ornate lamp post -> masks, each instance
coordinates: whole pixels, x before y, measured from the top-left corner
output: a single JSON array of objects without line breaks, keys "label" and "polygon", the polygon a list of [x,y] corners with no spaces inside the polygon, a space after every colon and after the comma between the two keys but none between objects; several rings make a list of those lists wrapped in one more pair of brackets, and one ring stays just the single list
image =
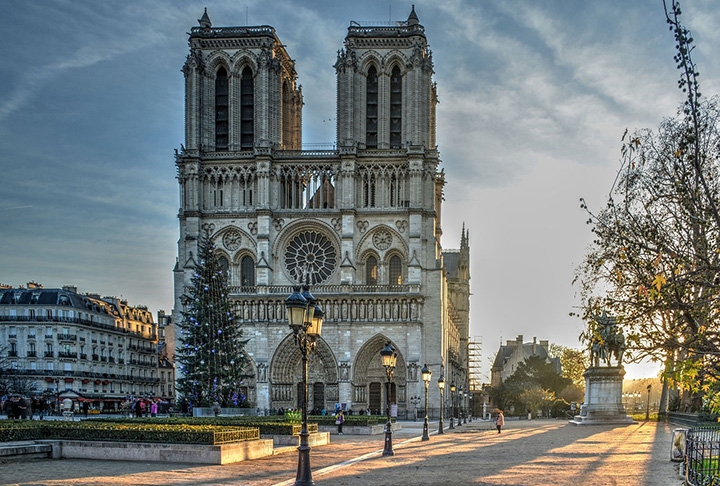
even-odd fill
[{"label": "ornate lamp post", "polygon": [[455,402],[455,398],[456,386],[453,379],[450,384],[451,398],[451,405],[450,424],[449,428],[454,430],[454,418]]},{"label": "ornate lamp post", "polygon": [[428,429],[429,425],[428,420],[428,388],[430,380],[431,380],[432,372],[428,367],[426,363],[421,370],[422,375],[422,379],[425,385],[425,415],[424,419],[422,441],[429,441]]},{"label": "ornate lamp post", "polygon": [[309,290],[309,285],[305,285],[301,295],[299,286],[295,286],[291,295],[286,299],[285,303],[288,313],[288,322],[294,336],[295,341],[301,351],[303,372],[302,423],[302,428],[300,434],[300,440],[297,472],[295,486],[305,486],[314,485],[310,464],[310,448],[308,442],[307,414],[308,398],[308,355],[315,349],[317,338],[321,335],[323,312]]},{"label": "ornate lamp post", "polygon": [[474,413],[474,408],[473,393],[469,394],[469,403],[470,411],[468,419],[469,422],[472,422],[472,417]]},{"label": "ornate lamp post", "polygon": [[649,419],[650,399],[650,394],[652,386],[653,385],[649,384],[647,386],[647,399],[646,412],[646,416],[645,420],[648,421]]},{"label": "ornate lamp post", "polygon": [[468,393],[466,389],[464,392],[463,390],[463,414],[464,418],[463,423],[467,425],[468,412],[467,414],[468,408],[468,402],[467,397],[468,399]]},{"label": "ornate lamp post", "polygon": [[387,406],[387,418],[385,436],[385,442],[382,456],[390,456],[395,455],[392,446],[392,429],[390,407],[391,402],[390,398],[392,377],[396,365],[397,357],[397,352],[389,341],[384,348],[380,352],[382,360],[382,363],[386,371],[388,379],[387,384],[386,404]]},{"label": "ornate lamp post", "polygon": [[410,400],[414,407],[414,421],[417,421],[417,415],[418,417],[417,410],[417,406],[420,402],[421,401],[421,397],[417,396],[412,396],[411,395]]},{"label": "ornate lamp post", "polygon": [[438,379],[438,386],[440,393],[440,410],[439,427],[438,434],[444,434],[444,393],[445,383],[442,375]]},{"label": "ornate lamp post", "polygon": [[457,426],[461,426],[462,424],[462,405],[463,389],[462,385],[458,390],[457,397],[457,407],[458,417]]}]

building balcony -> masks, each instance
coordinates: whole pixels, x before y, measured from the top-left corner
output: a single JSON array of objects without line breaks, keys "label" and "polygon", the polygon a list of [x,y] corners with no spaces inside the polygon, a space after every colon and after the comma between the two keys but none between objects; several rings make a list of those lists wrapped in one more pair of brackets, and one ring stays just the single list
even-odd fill
[{"label": "building balcony", "polygon": [[54,352],[52,351],[47,351],[44,353],[44,357],[49,358],[53,358],[54,356]]},{"label": "building balcony", "polygon": [[81,360],[82,358],[83,360],[87,359],[87,355],[86,353],[82,353],[79,355]]},{"label": "building balcony", "polygon": [[60,334],[59,333],[58,338],[60,341],[76,341],[77,339],[77,335],[69,334]]},{"label": "building balcony", "polygon": [[7,351],[8,357],[17,357],[18,355],[17,351]]},{"label": "building balcony", "polygon": [[37,352],[35,351],[28,351],[27,353],[27,357],[31,357],[33,358],[37,357]]},{"label": "building balcony", "polygon": [[77,353],[73,352],[59,352],[58,355],[59,358],[71,358],[76,359],[77,357]]},{"label": "building balcony", "polygon": [[15,339],[17,338],[17,334],[9,334],[8,337],[10,339]]}]

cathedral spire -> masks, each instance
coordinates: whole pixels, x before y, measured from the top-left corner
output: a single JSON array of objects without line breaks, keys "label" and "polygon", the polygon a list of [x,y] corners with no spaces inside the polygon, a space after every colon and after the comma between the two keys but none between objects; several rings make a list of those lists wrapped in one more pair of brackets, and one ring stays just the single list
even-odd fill
[{"label": "cathedral spire", "polygon": [[460,248],[463,249],[468,247],[469,231],[466,232],[465,225],[463,221],[461,237]]},{"label": "cathedral spire", "polygon": [[198,20],[200,27],[204,29],[213,27],[212,26],[212,25],[207,12],[207,8],[205,6],[204,13],[201,18],[202,19],[198,19]]},{"label": "cathedral spire", "polygon": [[414,8],[414,4],[413,3],[411,12],[407,20],[407,25],[410,26],[417,25],[419,24],[419,20]]}]

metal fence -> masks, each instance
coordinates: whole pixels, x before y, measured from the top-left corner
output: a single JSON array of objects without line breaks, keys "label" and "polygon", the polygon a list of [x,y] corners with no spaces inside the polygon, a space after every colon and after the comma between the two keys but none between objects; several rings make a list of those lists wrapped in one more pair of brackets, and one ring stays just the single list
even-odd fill
[{"label": "metal fence", "polygon": [[711,426],[707,427],[694,427],[689,429],[686,438],[686,484],[697,486],[706,485],[720,485],[720,427],[716,426]]}]

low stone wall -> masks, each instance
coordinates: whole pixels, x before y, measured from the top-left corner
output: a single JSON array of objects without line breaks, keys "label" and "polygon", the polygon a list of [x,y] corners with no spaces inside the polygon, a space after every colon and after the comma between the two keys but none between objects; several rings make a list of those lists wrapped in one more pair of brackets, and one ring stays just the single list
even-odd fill
[{"label": "low stone wall", "polygon": [[[343,435],[376,435],[385,433],[385,424],[381,424],[369,426],[349,426],[346,422],[343,426]],[[337,425],[319,425],[318,430],[322,432],[328,432],[332,434],[337,433]],[[397,422],[392,422],[392,429],[394,431],[401,430],[401,424]]]},{"label": "low stone wall", "polygon": [[53,441],[36,441],[40,443],[48,443],[53,445],[53,458],[108,460],[143,461],[209,464],[221,465],[273,455],[273,441],[268,438],[250,441],[219,445],[166,444],[90,441],[73,441],[69,440]]},{"label": "low stone wall", "polygon": [[[261,438],[266,439],[272,439],[273,445],[277,447],[294,446],[300,446],[300,435],[261,435]],[[330,432],[320,431],[316,433],[310,433],[308,437],[308,445],[312,447],[330,444]]]}]

